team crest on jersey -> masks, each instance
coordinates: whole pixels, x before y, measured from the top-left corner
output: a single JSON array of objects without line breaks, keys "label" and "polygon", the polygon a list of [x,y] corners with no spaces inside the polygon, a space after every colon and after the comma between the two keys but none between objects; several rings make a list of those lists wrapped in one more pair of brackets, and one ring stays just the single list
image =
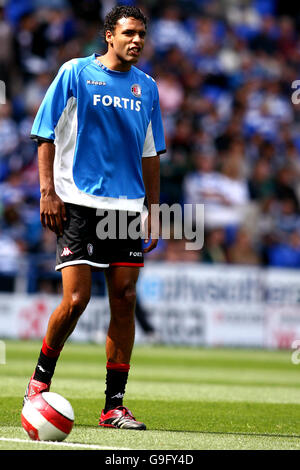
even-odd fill
[{"label": "team crest on jersey", "polygon": [[141,93],[141,88],[139,84],[133,84],[131,87],[131,91],[134,96],[139,98],[140,96],[141,98],[142,91]]},{"label": "team crest on jersey", "polygon": [[87,244],[87,250],[90,257],[93,253],[94,249],[94,248],[92,244],[90,243]]}]

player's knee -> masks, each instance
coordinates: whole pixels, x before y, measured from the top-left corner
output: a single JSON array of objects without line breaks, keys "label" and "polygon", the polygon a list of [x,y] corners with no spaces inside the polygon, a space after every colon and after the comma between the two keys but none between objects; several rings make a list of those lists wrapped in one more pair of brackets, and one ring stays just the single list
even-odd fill
[{"label": "player's knee", "polygon": [[90,298],[89,296],[74,292],[70,297],[68,301],[68,312],[69,316],[73,319],[78,319],[80,316],[84,311],[88,303]]},{"label": "player's knee", "polygon": [[135,288],[133,289],[131,289],[125,290],[124,297],[125,301],[131,309],[132,308],[133,308],[136,303],[136,292]]},{"label": "player's knee", "polygon": [[135,283],[129,282],[124,282],[118,289],[116,295],[117,296],[119,300],[121,300],[129,305],[134,305],[136,301],[136,290]]}]

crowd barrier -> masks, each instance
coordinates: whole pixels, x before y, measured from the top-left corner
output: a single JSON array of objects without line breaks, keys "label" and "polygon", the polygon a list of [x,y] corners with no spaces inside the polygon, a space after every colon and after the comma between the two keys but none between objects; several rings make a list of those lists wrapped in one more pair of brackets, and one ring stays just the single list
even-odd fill
[{"label": "crowd barrier", "polygon": [[[147,262],[141,273],[138,285],[138,297],[164,344],[195,346],[269,348],[275,349],[290,348],[295,340],[300,339],[300,272],[295,270],[219,265],[208,265],[192,263],[169,263]],[[0,294],[0,339],[11,338],[41,338],[44,334],[49,316],[60,300],[60,295],[44,295],[15,292]],[[92,298],[70,339],[76,341],[104,341],[109,321],[109,310],[107,297],[96,296]],[[137,324],[136,335],[136,343],[143,342],[143,332]]]}]

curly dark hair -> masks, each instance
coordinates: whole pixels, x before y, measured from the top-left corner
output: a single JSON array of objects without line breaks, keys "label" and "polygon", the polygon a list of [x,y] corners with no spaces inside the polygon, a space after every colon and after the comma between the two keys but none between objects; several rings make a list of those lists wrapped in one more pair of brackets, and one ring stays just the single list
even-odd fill
[{"label": "curly dark hair", "polygon": [[104,20],[103,31],[103,37],[106,42],[106,31],[114,31],[117,21],[123,17],[128,18],[130,17],[139,20],[144,23],[144,24],[147,29],[147,18],[138,7],[132,6],[119,5],[113,8],[106,16]]}]

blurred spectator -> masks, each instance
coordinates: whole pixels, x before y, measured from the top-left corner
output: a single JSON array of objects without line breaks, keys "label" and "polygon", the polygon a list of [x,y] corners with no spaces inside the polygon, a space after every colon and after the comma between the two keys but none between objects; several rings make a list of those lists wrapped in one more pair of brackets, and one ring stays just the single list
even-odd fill
[{"label": "blurred spectator", "polygon": [[166,7],[162,12],[160,17],[155,21],[152,20],[151,33],[151,38],[156,50],[161,53],[168,51],[173,45],[184,51],[189,51],[193,45],[193,41],[191,35],[185,27],[181,20],[181,12],[177,5],[174,4]]},{"label": "blurred spectator", "polygon": [[294,198],[287,196],[278,201],[276,214],[274,218],[274,230],[276,234],[276,238],[279,240],[284,240],[285,236],[290,233],[298,230],[300,234],[300,215],[298,205]]},{"label": "blurred spectator", "polygon": [[44,72],[37,73],[31,80],[27,82],[24,88],[24,103],[25,109],[27,114],[34,118],[37,111],[52,80],[52,74],[46,71],[42,71]]},{"label": "blurred spectator", "polygon": [[277,49],[277,44],[278,32],[277,25],[275,19],[272,15],[266,15],[262,16],[259,30],[250,41],[250,47],[257,53],[262,51],[270,55]]},{"label": "blurred spectator", "polygon": [[269,266],[277,267],[294,268],[300,268],[300,235],[298,231],[294,231],[282,243],[278,243],[271,246],[268,251],[268,262]]},{"label": "blurred spectator", "polygon": [[296,51],[297,37],[294,19],[287,16],[282,16],[284,17],[279,18],[278,24],[279,30],[277,45],[279,52],[285,57],[292,60],[294,55]]},{"label": "blurred spectator", "polygon": [[229,263],[235,264],[250,265],[260,265],[261,263],[260,257],[254,247],[249,233],[245,229],[241,228],[237,232],[234,241],[228,249],[228,259]]},{"label": "blurred spectator", "polygon": [[47,56],[49,45],[45,33],[46,24],[38,22],[35,12],[30,10],[23,13],[17,25],[14,37],[15,63],[17,63],[24,80],[26,80],[33,75],[40,72],[41,70],[46,71],[50,65],[47,62]]},{"label": "blurred spectator", "polygon": [[21,212],[19,204],[7,204],[4,209],[3,213],[3,217],[1,226],[3,234],[16,243],[18,247],[20,252],[26,252],[28,248],[26,244],[26,228],[21,218]]},{"label": "blurred spectator", "polygon": [[278,200],[280,200],[288,198],[294,201],[294,205],[296,210],[300,209],[299,208],[299,204],[298,197],[295,190],[296,176],[291,167],[285,164],[277,173],[275,179],[275,195]]},{"label": "blurred spectator", "polygon": [[183,101],[184,91],[181,83],[177,80],[176,76],[166,71],[163,73],[161,73],[157,81],[157,85],[159,90],[160,101],[161,111],[167,114],[170,113],[177,113]]},{"label": "blurred spectator", "polygon": [[7,235],[0,230],[0,255],[1,259],[0,270],[0,291],[8,291],[13,292],[15,285],[15,278],[18,273],[19,269],[19,263],[21,251],[17,243],[8,235]]},{"label": "blurred spectator", "polygon": [[14,168],[15,164],[17,164],[18,156],[17,152],[19,144],[19,136],[18,127],[16,123],[13,118],[12,112],[12,108],[11,104],[8,100],[5,104],[0,105],[0,140],[1,144],[0,149],[0,181],[7,177],[10,171]]},{"label": "blurred spectator", "polygon": [[274,187],[275,183],[271,175],[271,167],[269,162],[265,159],[261,158],[254,164],[252,174],[249,180],[249,191],[251,199],[259,203],[262,202],[271,197],[273,197],[274,191]]},{"label": "blurred spectator", "polygon": [[9,97],[11,93],[11,83],[10,79],[13,69],[14,65],[13,60],[13,32],[12,27],[5,19],[5,12],[3,3],[0,2],[0,75],[2,79],[6,85],[6,92]]},{"label": "blurred spectator", "polygon": [[226,245],[226,235],[225,230],[221,228],[217,228],[209,231],[205,234],[205,239],[204,246],[202,252],[202,261],[206,263],[223,263],[223,264],[227,262],[227,256],[225,247]]},{"label": "blurred spectator", "polygon": [[77,34],[77,26],[76,22],[73,17],[72,11],[67,8],[67,5],[64,4],[60,5],[55,5],[55,2],[48,3],[46,7],[46,13],[43,19],[46,23],[45,32],[44,34],[49,47],[48,52],[49,53],[56,48],[73,39]]},{"label": "blurred spectator", "polygon": [[2,205],[4,206],[12,204],[21,204],[24,200],[24,190],[22,182],[22,175],[19,171],[15,171],[10,173],[6,179],[6,180],[0,183],[0,200]]},{"label": "blurred spectator", "polygon": [[285,143],[284,152],[284,158],[286,166],[290,168],[294,178],[295,188],[295,189],[299,187],[300,165],[300,156],[299,151],[297,147],[293,141],[289,141]]},{"label": "blurred spectator", "polygon": [[204,154],[200,152],[196,155],[195,161],[196,171],[186,176],[184,183],[184,191],[185,197],[184,202],[187,204],[204,204],[205,216],[205,228],[228,227],[238,227],[243,221],[243,211],[244,207],[249,201],[249,196],[247,182],[241,177],[240,162],[235,159],[228,158],[223,161],[222,172],[216,171],[216,156],[211,154]]},{"label": "blurred spectator", "polygon": [[194,49],[195,53],[204,54],[207,49],[216,44],[219,39],[217,33],[218,23],[208,16],[201,16],[195,19],[195,40]]},{"label": "blurred spectator", "polygon": [[198,250],[186,250],[186,243],[189,243],[189,240],[184,239],[171,239],[166,241],[166,245],[164,253],[162,260],[168,262],[199,262],[201,259],[201,252]]},{"label": "blurred spectator", "polygon": [[256,132],[260,133],[265,139],[269,139],[274,140],[279,130],[279,124],[275,117],[271,112],[269,103],[264,101],[259,107],[251,109],[251,108],[246,112],[244,124],[246,129],[246,132],[250,134]]}]

